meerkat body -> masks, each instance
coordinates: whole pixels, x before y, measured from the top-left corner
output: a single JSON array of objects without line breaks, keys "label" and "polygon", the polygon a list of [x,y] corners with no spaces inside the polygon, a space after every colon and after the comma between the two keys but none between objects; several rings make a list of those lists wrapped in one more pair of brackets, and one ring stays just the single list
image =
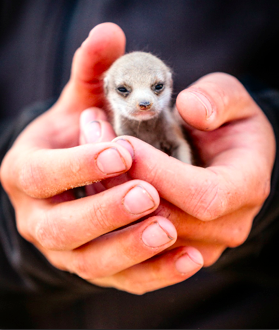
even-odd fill
[{"label": "meerkat body", "polygon": [[112,113],[112,124],[117,135],[132,135],[144,141],[174,157],[186,163],[192,163],[191,158],[191,150],[189,144],[184,138],[181,128],[174,116],[171,108],[172,78],[171,70],[158,58],[148,53],[140,52],[134,52],[125,55],[115,61],[105,75],[104,84],[106,94],[110,109]]}]

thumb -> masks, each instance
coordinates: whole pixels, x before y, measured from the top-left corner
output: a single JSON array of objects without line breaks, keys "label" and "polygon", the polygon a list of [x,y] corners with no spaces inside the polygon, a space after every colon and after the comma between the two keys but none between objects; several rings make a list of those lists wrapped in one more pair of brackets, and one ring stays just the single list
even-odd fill
[{"label": "thumb", "polygon": [[221,73],[211,73],[201,78],[189,87],[180,93],[177,98],[176,105],[179,112],[184,121],[193,127],[203,131],[211,131],[229,122],[246,118],[253,116],[259,112],[259,108],[248,93],[242,84],[235,78],[229,74]]},{"label": "thumb", "polygon": [[125,43],[126,41],[124,33],[119,26],[113,23],[102,23],[93,28],[87,38],[78,49],[75,53],[72,64],[71,76],[69,82],[65,87],[56,105],[63,111],[80,111],[92,106],[102,106],[104,101],[103,88],[103,74],[117,58],[121,56],[125,50]]}]

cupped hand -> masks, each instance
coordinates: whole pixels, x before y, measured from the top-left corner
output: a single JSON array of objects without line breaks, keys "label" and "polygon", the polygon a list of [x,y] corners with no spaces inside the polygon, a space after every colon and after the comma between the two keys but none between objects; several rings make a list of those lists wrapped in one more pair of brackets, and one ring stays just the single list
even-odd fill
[{"label": "cupped hand", "polygon": [[129,173],[130,177],[147,181],[155,187],[161,196],[161,203],[155,214],[165,217],[172,221],[178,232],[178,238],[175,244],[171,248],[178,246],[191,246],[199,250],[203,256],[205,266],[209,266],[216,262],[225,249],[239,246],[246,240],[250,232],[254,218],[261,208],[269,193],[271,176],[275,155],[275,141],[273,131],[269,122],[261,110],[238,80],[230,75],[219,73],[213,73],[202,78],[179,94],[176,103],[177,109],[189,131],[191,138],[204,166],[200,167],[184,164],[174,158],[170,157],[139,140],[128,136],[122,137],[134,145],[135,152],[134,161]]},{"label": "cupped hand", "polygon": [[[182,281],[198,271],[202,266],[203,261],[199,252],[193,247],[183,247],[152,258],[175,243],[177,236],[176,230],[171,221],[161,216],[148,217],[159,205],[159,196],[157,190],[149,183],[141,179],[125,180],[111,189],[95,192],[84,198],[76,199],[73,188],[119,176],[131,168],[134,155],[134,147],[122,141],[108,142],[115,136],[103,113],[95,108],[95,112],[101,115],[96,117],[106,129],[101,143],[87,143],[79,146],[80,127],[79,120],[81,112],[89,107],[103,107],[103,89],[102,74],[116,58],[123,54],[125,46],[125,36],[119,27],[111,23],[106,23],[95,27],[76,53],[73,60],[71,78],[53,107],[35,120],[23,131],[5,157],[1,166],[1,183],[9,196],[15,210],[17,227],[21,235],[36,246],[53,265],[60,269],[71,272],[93,283],[104,286],[111,286],[130,292],[139,294]],[[141,222],[136,221],[143,218]]]}]

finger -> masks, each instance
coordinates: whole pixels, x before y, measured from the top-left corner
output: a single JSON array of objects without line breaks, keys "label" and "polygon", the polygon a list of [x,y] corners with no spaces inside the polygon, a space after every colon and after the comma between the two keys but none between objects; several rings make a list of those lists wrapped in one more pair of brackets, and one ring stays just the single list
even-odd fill
[{"label": "finger", "polygon": [[23,191],[30,196],[38,198],[47,198],[58,194],[66,190],[85,185],[124,173],[129,169],[132,163],[132,158],[130,153],[121,145],[114,143],[102,143],[98,144],[87,144],[82,146],[66,149],[43,150],[29,151],[29,157],[24,157],[18,161],[16,171],[8,174],[12,177],[13,173],[17,173],[18,177],[14,181],[17,185],[18,189]]},{"label": "finger", "polygon": [[205,76],[197,81],[178,95],[176,105],[179,112],[184,121],[194,127],[200,130],[213,130],[230,121],[249,117],[259,112],[259,108],[250,96],[242,84],[237,79],[230,75],[222,73],[214,73]]},{"label": "finger", "polygon": [[114,287],[120,290],[126,291],[130,293],[141,295],[147,292],[153,291],[181,282],[189,278],[201,269],[203,265],[203,258],[199,251],[191,247],[182,247],[184,248],[179,248],[155,257],[112,276],[108,278],[95,279],[91,282],[97,285],[107,287]]},{"label": "finger", "polygon": [[197,241],[189,239],[181,239],[179,236],[178,238],[174,245],[169,248],[169,250],[170,250],[183,246],[190,246],[194,248],[199,251],[203,258],[203,267],[209,267],[216,263],[220,258],[224,251],[226,250],[227,246],[221,244],[215,243],[210,243]]},{"label": "finger", "polygon": [[81,113],[80,122],[80,140],[81,144],[90,143],[108,142],[115,138],[116,135],[111,125],[107,120],[105,113],[99,109],[87,109]]},{"label": "finger", "polygon": [[107,121],[96,120],[94,121],[88,122],[84,127],[80,134],[82,134],[81,139],[84,143],[93,143],[104,142],[108,142],[114,139],[116,136],[111,126]]},{"label": "finger", "polygon": [[158,217],[153,217],[144,221],[121,230],[110,233],[90,242],[78,249],[60,254],[61,258],[60,262],[63,268],[67,268],[67,270],[78,275],[84,279],[89,280],[100,277],[109,276],[141,262],[149,258],[162,251],[174,243],[176,239],[176,231],[174,226],[166,219]]},{"label": "finger", "polygon": [[116,59],[124,53],[125,47],[125,36],[122,30],[115,23],[102,23],[93,28],[88,37],[77,51],[74,56],[72,67],[71,77],[58,102],[62,105],[61,110],[65,109],[68,111],[80,109],[81,110],[91,106],[101,106],[103,102],[103,82],[102,75]]},{"label": "finger", "polygon": [[[215,219],[226,214],[228,214],[244,206],[250,206],[261,205],[267,196],[269,191],[269,179],[263,169],[255,166],[249,150],[237,154],[238,150],[226,154],[227,157],[225,165],[220,164],[207,168],[203,168],[185,164],[169,156],[140,140],[130,136],[120,137],[130,141],[134,148],[135,152],[133,165],[129,172],[130,177],[141,179],[150,183],[157,189],[161,197],[167,200],[195,218],[205,221]],[[254,168],[250,166],[246,164],[253,164]],[[264,173],[260,177],[259,173]],[[234,162],[237,158],[237,164]],[[115,140],[116,144],[118,139]]]},{"label": "finger", "polygon": [[[31,236],[45,248],[55,250],[69,250],[74,249],[102,235],[131,223],[154,211],[159,206],[159,196],[156,190],[148,183],[137,180],[135,180],[105,191],[96,195],[76,200],[49,206],[44,208],[43,213],[41,208],[31,216],[27,225]],[[75,210],[79,210],[78,214]]]},{"label": "finger", "polygon": [[[189,245],[193,246],[193,242],[197,242],[209,244],[219,244],[217,245],[233,248],[239,246],[245,242],[250,232],[254,218],[259,211],[259,207],[255,208],[243,208],[225,216],[218,218],[213,221],[202,221],[191,216],[182,211],[182,210],[162,199],[161,198],[160,207],[153,213],[156,215],[168,218],[174,224],[178,231],[178,239],[177,244],[184,245]],[[180,244],[180,239],[187,240],[188,244]]]},{"label": "finger", "polygon": [[[106,142],[110,141],[116,137],[116,135],[111,125],[107,122],[105,113],[99,109],[95,108],[85,110],[81,113],[80,122],[80,144],[93,143]],[[104,191],[104,185],[107,189],[123,183],[129,181],[128,173],[124,173],[124,174],[108,179],[101,183],[99,182],[97,188],[95,183],[92,188],[92,185],[86,187],[87,195],[92,195],[101,184]],[[128,142],[120,140],[119,144],[124,146],[130,153],[133,157],[134,153],[133,146],[128,143]]]},{"label": "finger", "polygon": [[107,116],[104,111],[99,108],[95,107],[91,107],[83,111],[80,116],[80,128],[82,129],[88,123],[92,121],[99,120],[107,121],[108,120]]}]

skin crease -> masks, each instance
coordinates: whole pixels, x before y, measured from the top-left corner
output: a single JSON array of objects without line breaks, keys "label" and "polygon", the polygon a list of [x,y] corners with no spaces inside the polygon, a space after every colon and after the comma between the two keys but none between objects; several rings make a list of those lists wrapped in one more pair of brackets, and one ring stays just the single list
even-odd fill
[{"label": "skin crease", "polygon": [[[227,74],[215,73],[203,77],[180,94],[177,99],[177,109],[187,125],[204,164],[204,168],[184,164],[138,139],[128,136],[110,142],[116,136],[101,109],[103,104],[102,75],[116,58],[124,54],[125,38],[123,31],[113,23],[104,23],[94,28],[74,56],[71,77],[57,102],[51,109],[31,123],[18,138],[1,165],[1,182],[14,206],[19,233],[38,248],[53,265],[60,269],[75,273],[88,281],[101,286],[113,287],[135,294],[141,294],[186,280],[202,267],[212,265],[227,247],[237,247],[245,241],[250,231],[254,216],[258,213],[269,192],[270,179],[275,153],[275,142],[271,126],[260,109],[238,81]],[[103,161],[112,164],[112,157],[119,156],[124,165],[122,175],[103,173],[98,166],[98,155],[109,148],[115,150]],[[144,188],[135,191],[143,201],[142,206],[148,206],[139,213],[137,201],[137,215],[125,209],[125,196],[135,186]],[[87,186],[92,195],[75,201],[72,188],[87,184],[101,179],[101,183]],[[153,246],[146,245],[145,234],[154,229]],[[91,120],[97,121],[99,125],[90,126]],[[129,199],[129,209],[133,207],[133,200]],[[96,138],[96,127],[101,128]]]}]

